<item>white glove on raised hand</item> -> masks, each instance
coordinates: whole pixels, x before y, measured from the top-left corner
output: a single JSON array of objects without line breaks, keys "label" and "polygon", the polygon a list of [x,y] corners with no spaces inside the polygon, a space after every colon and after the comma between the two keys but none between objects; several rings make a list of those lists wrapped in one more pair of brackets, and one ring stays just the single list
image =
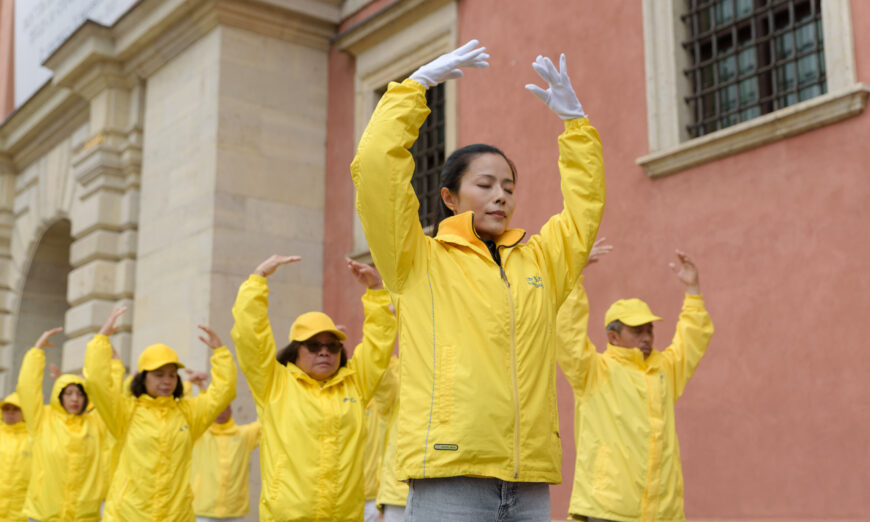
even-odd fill
[{"label": "white glove on raised hand", "polygon": [[560,68],[559,72],[548,57],[538,56],[532,66],[542,79],[549,84],[549,88],[545,90],[533,84],[527,84],[525,87],[539,98],[554,112],[563,120],[567,120],[585,117],[586,115],[574,91],[567,73],[565,56],[563,52],[560,57]]},{"label": "white glove on raised hand", "polygon": [[428,89],[450,79],[463,77],[462,67],[485,68],[489,66],[487,61],[490,56],[485,53],[486,47],[475,48],[479,45],[478,40],[474,39],[464,45],[447,54],[442,55],[431,62],[422,66],[409,77],[418,82]]}]

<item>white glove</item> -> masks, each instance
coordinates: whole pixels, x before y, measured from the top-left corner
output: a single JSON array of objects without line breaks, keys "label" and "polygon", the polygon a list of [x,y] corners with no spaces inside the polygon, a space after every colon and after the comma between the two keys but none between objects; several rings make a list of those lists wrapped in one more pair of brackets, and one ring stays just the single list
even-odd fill
[{"label": "white glove", "polygon": [[490,56],[484,52],[487,48],[483,47],[476,48],[479,44],[478,40],[474,39],[464,45],[447,54],[442,55],[431,62],[421,67],[409,77],[418,82],[428,89],[448,80],[462,77],[463,73],[460,67],[484,68],[489,66],[487,60]]},{"label": "white glove", "polygon": [[542,79],[549,84],[549,88],[545,90],[533,84],[527,84],[525,87],[539,98],[554,112],[563,120],[567,120],[585,117],[586,115],[574,91],[567,73],[565,56],[563,52],[560,57],[560,68],[559,72],[548,57],[538,56],[532,66]]}]

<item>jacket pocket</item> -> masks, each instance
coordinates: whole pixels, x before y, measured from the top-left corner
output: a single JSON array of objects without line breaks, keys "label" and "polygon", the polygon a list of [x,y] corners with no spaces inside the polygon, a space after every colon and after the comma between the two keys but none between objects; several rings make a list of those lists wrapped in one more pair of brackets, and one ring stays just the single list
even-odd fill
[{"label": "jacket pocket", "polygon": [[272,468],[271,481],[268,485],[268,493],[267,493],[270,504],[276,505],[281,489],[281,481],[284,470],[287,464],[287,460],[285,455],[280,455]]},{"label": "jacket pocket", "polygon": [[437,350],[435,364],[436,370],[434,390],[435,396],[434,400],[435,404],[435,412],[434,416],[440,424],[449,422],[452,416],[454,407],[454,388],[455,366],[455,348],[451,345],[444,345]]}]

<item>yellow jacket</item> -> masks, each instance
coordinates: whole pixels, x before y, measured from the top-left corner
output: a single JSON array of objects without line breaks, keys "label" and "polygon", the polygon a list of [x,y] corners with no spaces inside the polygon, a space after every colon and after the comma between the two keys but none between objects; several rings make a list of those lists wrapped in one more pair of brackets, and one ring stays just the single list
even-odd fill
[{"label": "yellow jacket", "polygon": [[195,520],[190,479],[193,444],[235,397],[236,367],[231,354],[225,346],[214,350],[211,359],[211,386],[197,397],[177,400],[171,396],[154,398],[144,394],[137,398],[120,394],[110,385],[109,366],[112,350],[109,338],[103,335],[96,335],[88,344],[85,359],[85,366],[89,396],[120,446],[120,455],[106,500],[104,520],[129,522],[148,521],[174,522]]},{"label": "yellow jacket", "polygon": [[223,424],[212,424],[195,445],[193,450],[192,483],[194,499],[194,511],[197,516],[216,518],[242,517],[249,512],[249,468],[251,452],[259,445],[261,429],[259,421],[238,426],[232,418]]},{"label": "yellow jacket", "polygon": [[252,390],[263,432],[260,450],[262,484],[259,513],[261,521],[322,520],[362,520],[364,505],[363,452],[365,432],[364,409],[388,364],[395,339],[396,321],[390,309],[389,295],[383,290],[368,290],[362,299],[365,311],[362,344],[357,347],[351,360],[326,382],[320,383],[291,363],[283,367],[276,359],[276,348],[268,316],[268,286],[265,278],[253,274],[240,287],[233,311],[235,322],[232,333],[240,366]]},{"label": "yellow jacket", "polygon": [[381,379],[365,411],[366,421],[366,431],[364,453],[364,493],[366,501],[375,500],[378,494],[382,464],[384,443],[390,420],[393,404],[398,392],[397,385],[398,358],[392,357],[388,368]]},{"label": "yellow jacket", "polygon": [[11,522],[24,522],[27,518],[23,511],[28,485],[31,474],[31,464],[32,458],[30,437],[24,422],[19,422],[10,426],[0,421],[0,520]]},{"label": "yellow jacket", "polygon": [[569,510],[571,514],[617,521],[685,521],[683,506],[683,485],[679,447],[674,420],[674,404],[681,395],[705,352],[713,333],[713,326],[700,295],[686,295],[672,343],[662,352],[653,350],[645,361],[640,350],[609,345],[603,354],[598,353],[587,336],[588,302],[581,280],[560,311],[558,319],[558,361],[575,393],[575,441],[577,452],[574,483]]},{"label": "yellow jacket", "polygon": [[[357,193],[357,207],[376,266],[392,296],[400,323],[401,378],[397,457],[398,479],[474,475],[513,481],[560,482],[561,445],[559,440],[555,382],[555,314],[582,270],[598,228],[604,205],[604,170],[599,135],[586,118],[565,121],[565,131],[559,138],[559,163],[564,208],[525,243],[523,230],[511,229],[496,240],[503,266],[497,265],[484,243],[475,235],[470,212],[442,220],[437,238],[424,236],[418,217],[418,201],[410,182],[415,167],[409,150],[428,112],[423,87],[410,78],[401,84],[392,83],[379,103],[361,139],[351,170]],[[549,168],[519,176],[519,186],[549,172]]]},{"label": "yellow jacket", "polygon": [[390,390],[392,397],[392,402],[387,413],[389,420],[387,432],[382,442],[382,462],[379,488],[377,494],[377,506],[388,505],[405,506],[409,488],[407,482],[399,481],[396,477],[395,461],[396,453],[396,437],[398,412],[399,360],[394,357],[387,372],[384,376],[379,387],[384,389],[386,398],[386,390]]},{"label": "yellow jacket", "polygon": [[[17,388],[27,429],[32,438],[32,470],[24,510],[27,517],[44,522],[61,521],[96,521],[100,519],[100,507],[105,496],[110,476],[110,439],[103,420],[92,410],[79,415],[66,413],[60,402],[59,394],[68,384],[81,384],[90,392],[83,379],[77,375],[64,374],[55,380],[48,405],[43,404],[42,384],[45,365],[45,355],[42,349],[32,347],[26,354],[21,367]],[[111,374],[106,377],[111,386]]]}]

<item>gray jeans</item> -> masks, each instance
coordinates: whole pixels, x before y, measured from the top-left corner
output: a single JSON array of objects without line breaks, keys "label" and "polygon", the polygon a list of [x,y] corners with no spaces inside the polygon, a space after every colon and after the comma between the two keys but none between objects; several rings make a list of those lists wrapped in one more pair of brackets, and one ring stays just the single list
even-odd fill
[{"label": "gray jeans", "polygon": [[548,483],[508,482],[492,478],[450,477],[448,478],[420,479],[411,480],[405,515],[405,522],[492,522],[535,521],[547,522],[551,520],[549,488]]}]

